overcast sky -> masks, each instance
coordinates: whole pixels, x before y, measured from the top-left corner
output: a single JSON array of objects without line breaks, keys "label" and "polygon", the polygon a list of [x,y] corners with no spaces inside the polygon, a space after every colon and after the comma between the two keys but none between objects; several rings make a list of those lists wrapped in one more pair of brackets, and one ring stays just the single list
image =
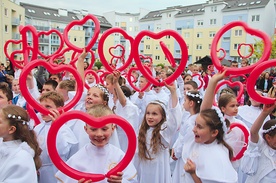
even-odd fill
[{"label": "overcast sky", "polygon": [[204,3],[208,0],[38,0],[16,0],[17,3],[22,2],[42,6],[54,8],[64,8],[70,11],[74,9],[80,10],[83,9],[88,11],[93,14],[102,15],[106,12],[114,11],[122,13],[138,13],[140,8],[147,9],[151,11],[156,10],[165,9],[166,7],[180,5],[187,5]]}]

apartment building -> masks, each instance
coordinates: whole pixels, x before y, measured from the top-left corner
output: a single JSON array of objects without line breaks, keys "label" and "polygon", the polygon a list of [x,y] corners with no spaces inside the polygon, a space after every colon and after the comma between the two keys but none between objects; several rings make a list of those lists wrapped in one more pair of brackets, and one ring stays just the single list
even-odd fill
[{"label": "apartment building", "polygon": [[[12,1],[8,0],[1,0],[0,7],[0,28],[1,26],[0,33],[0,63],[4,63],[5,65],[6,57],[4,53],[4,46],[7,40],[13,39],[18,40],[16,39],[20,39],[19,28],[20,25],[24,25],[25,23],[25,9]],[[20,49],[20,45],[14,44],[10,44],[8,47],[8,53],[11,53],[12,51]],[[21,58],[17,58],[15,59],[19,59]]]}]

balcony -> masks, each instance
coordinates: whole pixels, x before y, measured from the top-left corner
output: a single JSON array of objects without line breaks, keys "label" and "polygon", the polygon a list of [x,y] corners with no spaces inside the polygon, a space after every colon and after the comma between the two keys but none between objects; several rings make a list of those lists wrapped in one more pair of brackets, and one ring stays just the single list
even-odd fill
[{"label": "balcony", "polygon": [[19,18],[12,18],[12,26],[16,26],[20,25],[20,21]]},{"label": "balcony", "polygon": [[35,26],[37,25],[33,26],[39,31],[46,31],[50,30],[50,27],[42,26]]},{"label": "balcony", "polygon": [[91,32],[85,32],[85,37],[91,37]]},{"label": "balcony", "polygon": [[51,44],[54,45],[60,45],[60,40],[51,40]]},{"label": "balcony", "polygon": [[39,38],[39,43],[42,44],[48,44],[49,43],[49,39],[47,38]]},{"label": "balcony", "polygon": [[62,28],[53,28],[51,29],[57,30],[61,33],[65,32],[64,31],[64,29]]}]

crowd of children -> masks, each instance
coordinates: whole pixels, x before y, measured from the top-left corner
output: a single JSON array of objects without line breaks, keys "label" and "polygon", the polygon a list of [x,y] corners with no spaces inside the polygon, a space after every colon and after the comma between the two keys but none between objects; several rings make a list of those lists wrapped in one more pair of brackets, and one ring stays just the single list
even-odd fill
[{"label": "crowd of children", "polygon": [[[226,86],[217,94],[215,90],[217,84],[226,78],[225,72],[218,72],[211,77],[211,71],[208,72],[208,79],[200,80],[201,74],[199,65],[190,65],[188,71],[179,77],[172,83],[165,83],[165,87],[147,85],[148,80],[136,70],[132,75],[137,75],[137,86],[141,90],[134,92],[127,80],[121,76],[120,71],[115,71],[105,76],[105,85],[97,84],[94,79],[92,74],[85,75],[85,58],[87,54],[85,50],[79,57],[77,64],[77,69],[83,80],[91,88],[85,89],[80,100],[71,110],[78,110],[97,118],[114,114],[126,119],[134,129],[137,139],[137,146],[135,155],[129,165],[122,171],[99,182],[122,183],[190,183],[194,182],[215,183],[273,183],[276,179],[276,123],[274,119],[270,120],[270,115],[275,108],[276,104],[264,105],[250,98],[247,102],[240,106],[240,101],[236,101],[236,92]],[[85,179],[75,180],[57,169],[49,156],[47,144],[48,133],[51,126],[60,115],[59,109],[70,102],[74,98],[76,91],[77,85],[69,73],[63,77],[59,74],[50,74],[49,79],[41,84],[41,88],[37,87],[39,81],[30,73],[26,81],[29,91],[38,102],[49,111],[49,116],[35,111],[40,123],[34,126],[35,122],[31,119],[26,111],[26,102],[19,88],[20,79],[14,79],[10,86],[1,81],[0,86],[0,182],[6,183],[15,182],[54,183],[58,182],[71,183],[89,183],[94,181]],[[96,128],[79,119],[67,121],[59,130],[55,144],[61,159],[74,169],[83,172],[99,174],[105,174],[120,162],[124,156],[129,143],[125,132],[111,121],[100,128]],[[233,160],[244,146],[245,138],[243,131],[238,128],[229,129],[232,123],[237,123],[243,126],[250,134],[248,147],[241,159]],[[173,72],[173,68],[166,69],[156,68],[156,76],[161,82]],[[264,83],[264,89],[258,92],[263,95],[269,91],[268,85]],[[208,80],[208,84],[204,83]]]}]

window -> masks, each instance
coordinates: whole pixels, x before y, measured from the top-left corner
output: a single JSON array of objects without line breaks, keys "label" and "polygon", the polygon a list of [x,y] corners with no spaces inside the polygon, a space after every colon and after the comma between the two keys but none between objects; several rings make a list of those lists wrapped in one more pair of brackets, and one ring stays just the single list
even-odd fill
[{"label": "window", "polygon": [[115,26],[118,27],[119,27],[119,22],[115,22]]},{"label": "window", "polygon": [[201,58],[201,56],[196,56],[196,61],[200,60]]},{"label": "window", "polygon": [[132,27],[129,27],[129,31],[131,32],[132,31]]},{"label": "window", "polygon": [[185,32],[184,34],[184,38],[189,38],[190,37],[190,33],[189,32]]},{"label": "window", "polygon": [[168,35],[167,34],[166,39],[170,39],[170,35]]},{"label": "window", "polygon": [[180,27],[181,28],[177,28],[177,31],[180,35],[181,33],[182,28]]},{"label": "window", "polygon": [[202,45],[201,44],[197,44],[196,47],[197,50],[202,50]]},{"label": "window", "polygon": [[22,21],[22,15],[19,15],[19,20]]},{"label": "window", "polygon": [[135,26],[134,29],[134,31],[137,31],[135,32],[139,31],[138,26]]},{"label": "window", "polygon": [[5,29],[4,27],[6,34],[8,31],[8,25],[5,25]]},{"label": "window", "polygon": [[197,25],[199,26],[203,26],[203,20],[197,20]]},{"label": "window", "polygon": [[75,36],[74,39],[75,43],[77,40],[77,38]]},{"label": "window", "polygon": [[150,30],[150,26],[148,24],[148,30]]},{"label": "window", "polygon": [[234,45],[233,49],[237,50],[239,46],[239,44],[234,44]]},{"label": "window", "polygon": [[242,30],[235,30],[235,36],[242,36]]},{"label": "window", "polygon": [[156,45],[155,48],[157,50],[159,50],[159,45]]},{"label": "window", "polygon": [[167,13],[167,17],[171,17],[171,13]]},{"label": "window", "polygon": [[216,25],[216,19],[210,19],[210,25]]},{"label": "window", "polygon": [[217,6],[212,6],[211,8],[211,12],[217,12]]},{"label": "window", "polygon": [[179,50],[175,50],[176,53],[179,54],[182,52]]},{"label": "window", "polygon": [[158,55],[156,55],[155,58],[155,60],[160,60],[160,56]]},{"label": "window", "polygon": [[260,21],[260,15],[252,15],[252,22],[254,22],[257,21],[255,22]]},{"label": "window", "polygon": [[156,30],[161,30],[161,24],[157,24],[156,26]]},{"label": "window", "polygon": [[147,38],[145,39],[150,40],[150,37],[148,36],[145,37]]},{"label": "window", "polygon": [[202,32],[198,32],[196,36],[198,38],[202,38]]},{"label": "window", "polygon": [[133,18],[131,16],[129,20],[131,23],[133,20]]},{"label": "window", "polygon": [[4,15],[7,16],[8,16],[8,9],[6,7],[4,10]]},{"label": "window", "polygon": [[210,31],[209,33],[209,37],[212,38],[215,36],[216,32],[214,31]]},{"label": "window", "polygon": [[139,17],[135,17],[135,18],[136,23],[139,19]]},{"label": "window", "polygon": [[146,50],[149,50],[150,49],[150,45],[146,45]]},{"label": "window", "polygon": [[171,23],[166,23],[166,28],[169,29],[171,28]]}]

